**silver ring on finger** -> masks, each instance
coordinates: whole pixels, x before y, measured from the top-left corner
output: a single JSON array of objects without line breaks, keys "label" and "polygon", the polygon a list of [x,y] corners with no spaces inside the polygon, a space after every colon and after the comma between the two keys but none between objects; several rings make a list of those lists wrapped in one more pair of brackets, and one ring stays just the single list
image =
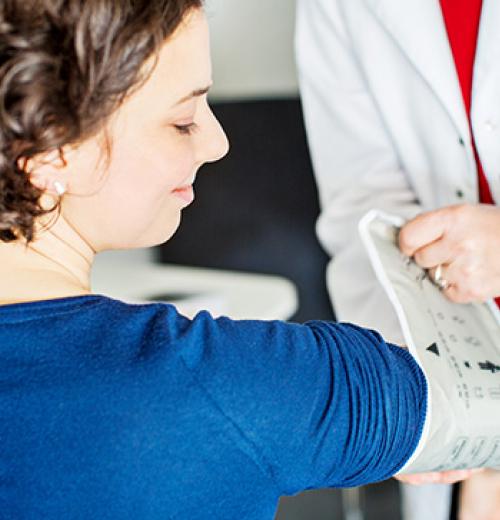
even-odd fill
[{"label": "silver ring on finger", "polygon": [[442,273],[443,269],[443,265],[439,264],[436,269],[433,278],[433,280],[436,286],[442,291],[446,290],[451,284],[445,279],[443,277]]}]

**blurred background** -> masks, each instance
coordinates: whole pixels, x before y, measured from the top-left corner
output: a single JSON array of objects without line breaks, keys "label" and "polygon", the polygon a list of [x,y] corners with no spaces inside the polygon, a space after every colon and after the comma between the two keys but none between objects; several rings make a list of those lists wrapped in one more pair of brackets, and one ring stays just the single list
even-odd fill
[{"label": "blurred background", "polygon": [[[195,181],[196,201],[183,215],[182,225],[173,240],[155,250],[106,253],[97,261],[94,290],[130,300],[152,300],[173,301],[193,312],[200,306],[235,317],[277,318],[304,321],[311,319],[335,319],[325,287],[326,256],[318,244],[315,234],[315,221],[319,210],[302,117],[294,59],[293,41],[295,17],[295,0],[207,0],[207,15],[211,26],[214,86],[210,95],[210,101],[230,140],[232,150],[222,162],[203,167]],[[398,488],[394,480],[357,490],[320,490],[282,499],[276,520],[396,520],[400,518]],[[128,271],[126,288],[123,283],[123,273],[118,276],[118,265]],[[179,292],[190,283],[192,290]]]}]

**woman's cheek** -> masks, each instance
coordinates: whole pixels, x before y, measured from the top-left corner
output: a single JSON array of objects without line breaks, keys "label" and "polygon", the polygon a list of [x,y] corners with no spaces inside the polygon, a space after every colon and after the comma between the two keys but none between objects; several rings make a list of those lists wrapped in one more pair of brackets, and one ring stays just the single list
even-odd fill
[{"label": "woman's cheek", "polygon": [[166,180],[169,186],[172,190],[192,181],[197,169],[197,167],[194,154],[189,150],[181,156],[167,158],[165,163],[163,179]]},{"label": "woman's cheek", "polygon": [[188,180],[193,174],[195,170],[195,156],[193,148],[188,137],[182,136],[178,136],[175,140],[164,140],[161,148],[155,147],[147,158],[150,172],[153,172],[160,182],[173,190]]}]

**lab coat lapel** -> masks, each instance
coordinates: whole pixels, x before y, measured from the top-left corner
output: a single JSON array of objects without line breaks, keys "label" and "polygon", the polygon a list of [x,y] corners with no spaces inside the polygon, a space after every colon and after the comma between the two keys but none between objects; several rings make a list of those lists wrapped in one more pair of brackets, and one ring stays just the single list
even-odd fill
[{"label": "lab coat lapel", "polygon": [[[454,61],[441,11],[439,0],[364,0],[368,6],[394,38],[396,42],[439,99],[456,125],[458,131],[462,136],[470,134],[468,123]],[[498,0],[491,0],[496,4]]]},{"label": "lab coat lapel", "polygon": [[480,24],[476,54],[474,69],[473,86],[473,105],[475,100],[481,93],[482,89],[486,86],[487,82],[495,81],[498,87],[493,90],[499,93],[499,96],[495,103],[500,103],[500,3],[498,0],[483,0],[483,5]]}]

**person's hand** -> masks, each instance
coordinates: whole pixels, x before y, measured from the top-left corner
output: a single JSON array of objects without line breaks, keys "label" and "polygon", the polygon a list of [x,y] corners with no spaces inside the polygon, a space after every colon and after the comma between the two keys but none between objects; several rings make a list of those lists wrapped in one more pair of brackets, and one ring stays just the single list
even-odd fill
[{"label": "person's hand", "polygon": [[394,477],[401,482],[414,485],[433,484],[451,484],[468,479],[474,475],[485,471],[481,469],[473,469],[471,470],[456,470],[441,472],[436,472],[412,474],[398,475]]},{"label": "person's hand", "polygon": [[460,492],[458,520],[500,520],[500,473],[494,471],[488,470],[484,472],[474,476],[462,484]]},{"label": "person's hand", "polygon": [[401,230],[399,236],[399,245],[402,252],[409,257],[413,257],[417,264],[428,270],[431,277],[435,279],[437,267],[441,266],[439,276],[444,294],[451,300],[458,303],[481,302],[500,295],[500,207],[488,205],[460,205],[452,206],[421,214],[406,224]]}]

